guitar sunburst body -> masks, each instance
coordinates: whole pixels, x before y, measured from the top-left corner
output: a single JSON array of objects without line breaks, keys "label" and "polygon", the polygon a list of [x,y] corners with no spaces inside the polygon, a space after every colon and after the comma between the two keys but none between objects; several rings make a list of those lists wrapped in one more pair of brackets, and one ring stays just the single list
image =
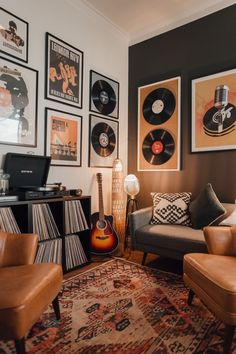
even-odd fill
[{"label": "guitar sunburst body", "polygon": [[97,254],[106,254],[114,252],[118,246],[118,238],[115,231],[112,226],[113,222],[113,218],[112,215],[107,216],[107,215],[104,216],[104,220],[100,221],[99,218],[99,213],[97,212],[92,215],[92,220],[91,243],[91,252]]},{"label": "guitar sunburst body", "polygon": [[104,215],[103,201],[102,194],[102,173],[97,173],[97,177],[99,196],[99,212],[94,213],[91,217],[92,221],[92,226],[90,242],[90,249],[91,253],[96,254],[108,254],[113,252],[117,249],[118,245],[118,237],[116,232],[113,227],[113,219],[112,215],[107,215],[109,216]]}]

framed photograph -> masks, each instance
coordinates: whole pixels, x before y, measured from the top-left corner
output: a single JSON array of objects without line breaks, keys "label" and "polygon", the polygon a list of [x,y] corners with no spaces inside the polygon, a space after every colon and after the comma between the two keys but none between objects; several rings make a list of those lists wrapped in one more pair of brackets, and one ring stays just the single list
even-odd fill
[{"label": "framed photograph", "polygon": [[228,150],[236,149],[236,69],[230,70],[206,76],[192,80],[192,121],[191,144],[191,152],[198,152]]},{"label": "framed photograph", "polygon": [[46,131],[45,146],[45,155],[51,156],[51,165],[58,166],[73,166],[77,167],[82,165],[82,160],[81,156],[82,148],[82,116],[49,108],[45,108],[45,127]]},{"label": "framed photograph", "polygon": [[51,100],[60,102],[78,108],[82,108],[82,99],[83,77],[83,52],[77,49],[58,38],[46,32],[46,86],[45,92],[46,91],[45,97]]},{"label": "framed photograph", "polygon": [[118,156],[119,130],[119,126],[118,122],[107,118],[100,117],[96,115],[90,115],[89,134],[89,167],[108,167],[112,168],[114,159],[119,157]]},{"label": "framed photograph", "polygon": [[119,118],[119,84],[118,82],[107,77],[92,70],[90,70],[90,111],[107,116],[114,118]]},{"label": "framed photograph", "polygon": [[28,62],[28,23],[15,15],[0,7],[0,52],[1,52],[24,62]]},{"label": "framed photograph", "polygon": [[36,147],[37,145],[37,107],[38,85],[38,71],[6,59],[0,56],[0,143],[14,145]]},{"label": "framed photograph", "polygon": [[176,171],[180,170],[181,147],[180,140],[181,138],[180,123],[181,83],[181,76],[171,78],[147,85],[138,88],[138,149],[137,153],[138,161],[137,160],[138,171]]}]

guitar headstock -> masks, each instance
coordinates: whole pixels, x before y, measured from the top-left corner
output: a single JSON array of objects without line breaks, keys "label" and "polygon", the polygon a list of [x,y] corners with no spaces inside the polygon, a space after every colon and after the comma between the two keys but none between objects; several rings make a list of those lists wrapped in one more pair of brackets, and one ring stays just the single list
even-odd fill
[{"label": "guitar headstock", "polygon": [[97,181],[100,185],[102,182],[102,173],[98,173],[96,174],[97,180]]}]

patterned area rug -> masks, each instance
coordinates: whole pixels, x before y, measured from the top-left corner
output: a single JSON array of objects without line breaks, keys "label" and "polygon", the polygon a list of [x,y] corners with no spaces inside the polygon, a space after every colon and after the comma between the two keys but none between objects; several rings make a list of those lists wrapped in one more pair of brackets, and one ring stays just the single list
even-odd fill
[{"label": "patterned area rug", "polygon": [[[27,340],[27,353],[33,354],[52,354],[56,353],[73,354],[112,354],[134,354],[147,353],[164,354],[168,353],[203,354],[222,353],[223,326],[202,304],[196,297],[194,301],[194,305],[190,308],[186,302],[188,292],[180,276],[141,266],[119,259],[114,259],[82,274],[76,276],[64,282],[63,291],[60,297],[62,320],[57,322],[50,307],[29,333]],[[0,342],[0,353],[9,354],[14,352],[13,342]]]}]

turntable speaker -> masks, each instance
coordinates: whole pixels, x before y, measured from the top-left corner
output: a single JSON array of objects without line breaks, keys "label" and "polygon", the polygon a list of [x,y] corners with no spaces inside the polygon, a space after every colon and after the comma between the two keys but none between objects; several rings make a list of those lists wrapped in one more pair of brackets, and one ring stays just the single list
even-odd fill
[{"label": "turntable speaker", "polygon": [[138,118],[138,170],[141,171],[147,170],[151,171],[164,170],[171,170],[175,171],[180,169],[180,82],[181,80],[179,76],[171,79],[155,83],[150,85],[139,87]]}]

